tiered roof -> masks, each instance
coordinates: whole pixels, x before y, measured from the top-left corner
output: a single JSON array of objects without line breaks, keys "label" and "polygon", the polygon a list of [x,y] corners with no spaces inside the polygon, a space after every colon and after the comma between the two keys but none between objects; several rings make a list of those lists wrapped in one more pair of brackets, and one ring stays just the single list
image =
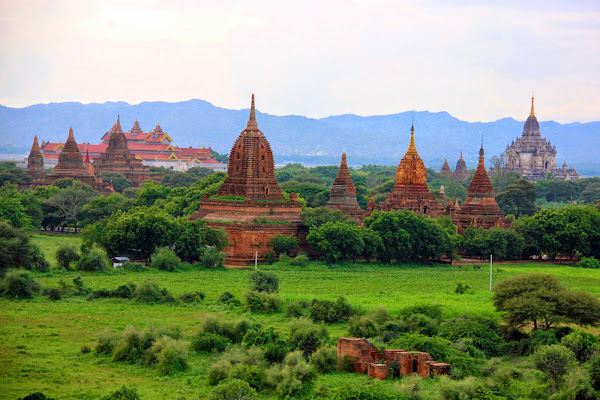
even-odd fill
[{"label": "tiered roof", "polygon": [[346,153],[343,153],[341,163],[337,174],[330,191],[330,198],[327,204],[327,208],[336,208],[348,211],[352,210],[356,211],[361,210],[356,198],[356,188],[351,178],[346,159]]},{"label": "tiered roof", "polygon": [[52,181],[63,178],[67,178],[79,180],[92,185],[95,183],[95,178],[85,167],[83,159],[74,137],[73,129],[70,127],[68,138],[59,156],[57,165],[53,168],[52,172],[47,177]]}]

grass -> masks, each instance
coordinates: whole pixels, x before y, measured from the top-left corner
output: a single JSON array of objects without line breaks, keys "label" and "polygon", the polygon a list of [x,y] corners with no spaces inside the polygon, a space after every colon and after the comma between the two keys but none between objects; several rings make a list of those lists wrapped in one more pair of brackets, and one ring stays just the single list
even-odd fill
[{"label": "grass", "polygon": [[63,244],[67,244],[79,249],[82,240],[74,234],[44,233],[32,234],[31,242],[40,247],[46,258],[51,265],[51,267],[57,267],[57,264],[55,256],[56,249]]},{"label": "grass", "polygon": [[[108,358],[97,357],[93,353],[83,354],[79,350],[84,344],[94,348],[99,332],[105,329],[121,332],[127,325],[146,326],[180,326],[185,337],[196,334],[206,314],[216,315],[223,319],[238,319],[243,312],[241,308],[232,309],[216,300],[225,291],[229,291],[241,300],[248,287],[248,270],[229,270],[167,272],[151,271],[142,273],[128,272],[87,273],[71,272],[36,275],[36,279],[45,287],[57,287],[60,279],[67,281],[81,275],[87,287],[112,289],[125,282],[141,283],[145,280],[153,281],[166,288],[176,297],[184,293],[198,290],[207,294],[203,303],[192,305],[146,305],[120,299],[101,299],[90,301],[72,296],[55,302],[41,296],[29,301],[0,300],[0,399],[17,399],[37,390],[60,399],[95,399],[125,384],[136,387],[144,399],[205,398],[211,392],[205,380],[208,369],[220,356],[190,356],[190,370],[161,378],[155,371],[139,366],[113,362]],[[366,312],[383,303],[394,317],[401,309],[412,305],[425,303],[442,305],[446,316],[468,312],[499,317],[494,311],[489,290],[489,270],[487,266],[477,269],[472,266],[391,266],[359,263],[328,267],[315,262],[304,268],[285,265],[265,266],[260,268],[276,270],[280,281],[280,296],[287,301],[319,299],[333,299],[342,295],[354,306]],[[555,274],[562,284],[571,289],[586,290],[600,297],[600,273],[595,270],[545,264],[518,264],[496,265],[494,269],[495,282],[520,273],[537,272]],[[78,238],[39,234],[32,239],[49,256],[56,245],[65,242],[78,245]],[[289,319],[283,314],[247,315],[264,325],[272,326],[287,335]],[[351,382],[362,382],[370,378],[354,374],[337,373],[331,376],[319,376],[318,383],[341,385]],[[346,324],[328,325],[331,345],[347,332]],[[464,295],[456,294],[454,290],[459,282],[472,287]]]}]

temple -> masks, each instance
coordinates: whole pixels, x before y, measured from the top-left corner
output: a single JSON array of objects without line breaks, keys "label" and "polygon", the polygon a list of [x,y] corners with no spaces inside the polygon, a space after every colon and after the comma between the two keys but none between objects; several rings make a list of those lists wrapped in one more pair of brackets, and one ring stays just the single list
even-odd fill
[{"label": "temple", "polygon": [[469,175],[467,168],[462,152],[461,152],[459,160],[457,162],[456,167],[454,173],[454,177],[455,177],[459,180],[463,181],[468,179]]},{"label": "temple", "polygon": [[300,249],[308,251],[306,240],[306,230],[301,224],[302,205],[298,203],[296,193],[291,193],[287,201],[274,175],[274,160],[271,148],[264,134],[259,130],[255,115],[255,104],[253,95],[248,123],[245,129],[240,133],[231,150],[228,167],[228,176],[215,197],[206,197],[202,200],[199,210],[190,217],[191,220],[204,219],[210,227],[223,229],[229,234],[230,246],[226,249],[228,265],[245,265],[256,260],[263,262],[266,254],[270,249],[269,242],[274,235],[296,235],[299,240]]},{"label": "temple", "polygon": [[357,219],[361,219],[366,215],[357,202],[356,193],[356,188],[351,178],[346,159],[346,153],[343,153],[341,163],[337,174],[330,191],[330,197],[326,207],[340,210],[345,214]]},{"label": "temple", "polygon": [[396,181],[391,193],[389,193],[385,201],[379,208],[383,211],[389,211],[406,209],[418,214],[435,217],[441,216],[443,212],[441,205],[437,203],[435,195],[430,192],[426,182],[427,174],[425,166],[416,149],[414,137],[414,124],[411,128],[411,136],[408,149],[404,157],[399,164],[396,174]]},{"label": "temple", "polygon": [[36,180],[45,179],[46,175],[44,168],[44,158],[40,150],[37,136],[34,136],[34,140],[28,157],[26,170],[26,174],[31,177],[34,181]]},{"label": "temple", "polygon": [[523,178],[532,181],[536,181],[544,178],[549,174],[559,179],[566,180],[573,180],[577,179],[581,176],[572,168],[567,167],[566,162],[560,170],[556,166],[556,146],[552,145],[550,141],[542,138],[539,124],[535,115],[534,108],[534,97],[532,97],[530,114],[525,123],[522,136],[511,143],[505,150],[506,156],[506,166],[508,171],[521,174]]},{"label": "temple", "polygon": [[483,142],[479,154],[479,162],[475,173],[467,189],[466,200],[458,210],[456,210],[453,221],[457,228],[459,233],[463,233],[465,229],[472,225],[488,229],[494,226],[506,227],[510,222],[498,205],[495,199],[495,192],[487,173],[485,165]]},{"label": "temple", "polygon": [[448,162],[446,158],[440,171],[440,175],[445,176],[453,176],[453,174],[448,164]]},{"label": "temple", "polygon": [[[141,186],[144,180],[148,179],[152,179],[153,175],[150,174],[150,167],[143,165],[141,161],[132,154],[128,148],[128,143],[120,125],[120,119],[118,116],[116,121],[111,130],[107,149],[94,161],[93,167],[97,174],[107,171],[121,173],[128,179],[132,181],[133,186]],[[86,160],[90,158],[86,148]],[[163,176],[158,176],[159,179]]]}]

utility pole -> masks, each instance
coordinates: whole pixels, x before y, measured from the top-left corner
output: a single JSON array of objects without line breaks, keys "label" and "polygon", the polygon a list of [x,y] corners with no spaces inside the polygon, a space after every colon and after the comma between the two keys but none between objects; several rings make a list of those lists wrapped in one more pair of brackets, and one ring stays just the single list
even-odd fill
[{"label": "utility pole", "polygon": [[257,270],[257,251],[255,251],[255,270]]},{"label": "utility pole", "polygon": [[492,254],[490,254],[490,291],[492,291],[492,278],[493,272],[492,268],[493,258]]}]

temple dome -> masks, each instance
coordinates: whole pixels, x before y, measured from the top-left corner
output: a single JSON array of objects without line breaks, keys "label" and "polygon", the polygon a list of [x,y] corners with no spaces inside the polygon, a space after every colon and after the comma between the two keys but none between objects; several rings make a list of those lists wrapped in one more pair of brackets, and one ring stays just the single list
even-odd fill
[{"label": "temple dome", "polygon": [[523,136],[540,136],[541,138],[541,133],[539,124],[534,112],[534,98],[532,95],[532,102],[530,114],[525,123],[523,132]]}]

